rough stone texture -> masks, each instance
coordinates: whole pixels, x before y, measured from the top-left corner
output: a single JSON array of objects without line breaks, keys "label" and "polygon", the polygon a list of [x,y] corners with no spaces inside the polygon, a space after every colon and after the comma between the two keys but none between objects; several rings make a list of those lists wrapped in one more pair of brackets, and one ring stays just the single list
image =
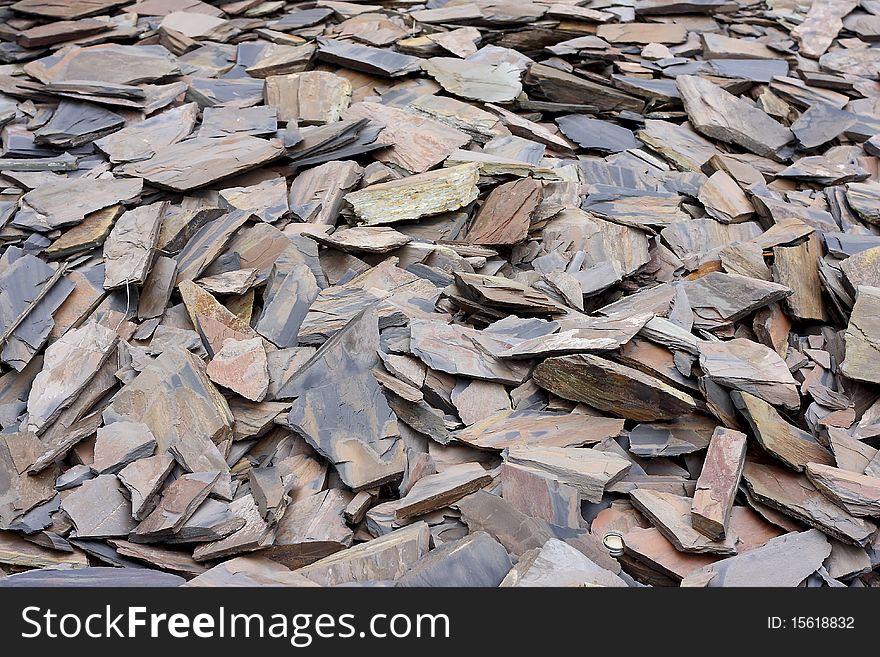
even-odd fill
[{"label": "rough stone texture", "polygon": [[410,220],[455,210],[473,201],[477,196],[478,167],[472,163],[429,172],[385,183],[379,183],[345,195],[345,201],[349,203],[358,219],[367,225],[384,224]]},{"label": "rough stone texture", "polygon": [[503,464],[501,474],[503,496],[513,507],[531,517],[540,519],[557,526],[577,528],[581,526],[580,493],[574,486],[561,482],[553,475],[538,469],[512,464],[508,462]]},{"label": "rough stone texture", "polygon": [[124,467],[117,475],[120,481],[128,490],[134,519],[140,521],[153,509],[153,503],[165,480],[174,466],[174,459],[168,454],[158,454],[158,455],[140,459]]},{"label": "rough stone texture", "polygon": [[674,418],[692,411],[696,408],[693,398],[661,381],[636,370],[599,357],[584,354],[546,359],[535,371],[534,378],[537,384],[563,398],[586,403],[599,409],[633,420],[648,421]]},{"label": "rough stone texture", "polygon": [[127,285],[144,283],[151,265],[159,235],[159,231],[166,204],[163,202],[137,208],[124,213],[117,221],[104,243],[105,276],[104,289],[111,289]]},{"label": "rough stone texture", "polygon": [[91,465],[92,470],[99,474],[115,474],[133,462],[151,456],[156,446],[156,441],[146,424],[121,421],[106,426],[98,430],[94,450],[94,460]]},{"label": "rough stone texture", "polygon": [[626,583],[616,575],[596,564],[576,549],[557,539],[551,539],[539,549],[535,549],[524,555],[500,585],[504,587],[531,587],[554,586],[582,587],[586,586],[625,587]]},{"label": "rough stone texture", "polygon": [[691,518],[691,498],[645,489],[636,489],[630,494],[633,505],[651,520],[657,529],[680,550],[684,552],[722,554],[732,554],[736,552],[735,537],[728,534],[722,540],[712,540],[694,529]]},{"label": "rough stone texture", "polygon": [[166,146],[149,159],[124,165],[121,170],[125,175],[141,178],[160,188],[176,191],[189,191],[262,165],[280,156],[283,149],[279,143],[246,135],[235,135],[221,138],[197,138]]},{"label": "rough stone texture", "polygon": [[214,356],[206,369],[207,376],[216,384],[230,389],[248,399],[258,402],[263,400],[268,390],[269,382],[268,361],[265,348],[260,338],[238,341],[226,338],[221,349]]},{"label": "rough stone texture", "polygon": [[[861,588],[877,586],[878,543],[880,279],[880,122],[880,21],[875,0],[566,2],[297,3],[251,0],[11,0],[0,15],[0,586],[140,585],[253,586],[573,585],[688,586],[759,584]],[[613,558],[603,541],[610,530],[623,532],[623,554]]]},{"label": "rough stone texture", "polygon": [[404,574],[418,561],[429,552],[430,530],[425,522],[417,522],[412,525],[350,549],[327,557],[296,571],[308,579],[323,586],[332,586],[352,582],[358,582],[374,580],[393,580]]},{"label": "rough stone texture", "polygon": [[194,355],[179,348],[165,351],[122,390],[103,413],[105,423],[124,420],[146,423],[157,442],[157,453],[170,450],[178,462],[191,472],[219,470],[228,471],[226,462],[217,446],[230,438],[233,418],[226,401],[206,376],[203,363]]},{"label": "rough stone texture", "polygon": [[188,281],[184,281],[177,285],[193,326],[199,334],[209,355],[214,355],[221,351],[226,341],[230,339],[237,341],[247,341],[258,338],[247,322],[238,317],[221,304],[210,294],[197,285]]},{"label": "rough stone texture", "polygon": [[422,515],[447,506],[491,482],[492,478],[479,463],[464,463],[447,468],[443,472],[426,476],[418,480],[400,501],[394,515],[400,519]]},{"label": "rough stone texture", "polygon": [[519,67],[509,62],[491,63],[487,62],[465,61],[460,59],[435,57],[425,61],[422,65],[426,72],[435,79],[449,93],[460,97],[488,102],[507,102],[513,100],[522,90]]},{"label": "rough stone texture", "polygon": [[814,528],[804,532],[792,533],[769,540],[763,547],[718,562],[693,573],[688,577],[696,579],[711,575],[707,587],[796,587],[811,574],[819,568],[831,552],[831,547],[825,536]]},{"label": "rough stone texture", "polygon": [[89,214],[113,205],[119,202],[132,200],[140,194],[143,187],[143,180],[112,179],[100,180],[69,179],[54,179],[36,187],[23,196],[21,200],[23,212],[18,213],[13,223],[43,231],[78,224]]},{"label": "rough stone texture", "polygon": [[850,378],[873,383],[880,383],[880,336],[880,288],[864,286],[858,288],[855,302],[845,334],[846,346],[846,355],[840,369]]},{"label": "rough stone texture", "polygon": [[401,577],[397,580],[397,586],[406,587],[495,587],[501,584],[511,567],[510,557],[502,546],[487,534],[482,532],[475,532],[459,540],[437,547],[417,562]]},{"label": "rough stone texture", "polygon": [[268,105],[277,108],[279,121],[297,124],[323,124],[338,121],[343,111],[348,107],[352,91],[351,83],[347,79],[328,72],[316,71],[279,76],[270,76],[266,79],[265,96]]},{"label": "rough stone texture", "polygon": [[168,534],[175,534],[191,516],[210,493],[220,473],[197,473],[182,475],[165,489],[154,510],[142,520],[135,530],[134,535],[142,540],[153,540]]},{"label": "rough stone texture", "polygon": [[456,433],[455,438],[460,441],[484,449],[502,450],[509,447],[520,445],[538,445],[548,447],[577,447],[589,445],[620,434],[624,426],[623,420],[613,418],[593,417],[586,418],[568,414],[524,410],[493,414]]},{"label": "rough stone texture", "polygon": [[872,476],[861,475],[830,466],[811,463],[806,466],[806,475],[820,492],[853,515],[858,516],[876,517],[880,516],[880,479]]},{"label": "rough stone texture", "polygon": [[757,440],[765,450],[795,470],[802,471],[808,462],[814,462],[829,465],[833,464],[833,456],[808,433],[786,422],[772,406],[752,395],[734,392],[731,400],[744,416]]},{"label": "rough stone texture", "polygon": [[599,502],[606,486],[624,476],[629,470],[631,466],[629,462],[615,454],[592,449],[585,449],[527,446],[514,446],[508,449],[507,460],[511,464],[524,466],[555,477],[561,483],[567,484],[577,489],[585,500],[592,502]]},{"label": "rough stone texture", "polygon": [[132,518],[131,505],[122,492],[122,486],[116,476],[107,473],[85,482],[62,500],[62,508],[73,524],[76,538],[104,538],[116,536],[127,536],[129,532],[135,528],[136,524]]},{"label": "rough stone texture", "polygon": [[193,587],[252,587],[257,586],[314,587],[318,585],[292,571],[283,565],[258,555],[237,557],[221,563],[209,569],[202,574],[190,580],[184,586]]},{"label": "rough stone texture", "polygon": [[829,500],[812,485],[804,475],[799,475],[778,467],[747,462],[743,472],[743,477],[751,493],[759,501],[809,525],[817,527],[827,534],[845,542],[864,546],[877,529],[877,525],[852,515]]},{"label": "rough stone texture", "polygon": [[467,241],[472,244],[491,245],[502,245],[517,244],[525,239],[529,231],[531,217],[541,201],[542,188],[540,183],[530,178],[501,185],[492,191],[476,216],[467,234]]},{"label": "rough stone texture", "polygon": [[708,537],[716,540],[723,539],[727,533],[729,520],[745,460],[747,437],[743,433],[718,427],[715,431],[709,444],[702,470],[698,479],[691,509],[692,526],[698,531]]},{"label": "rough stone texture", "polygon": [[103,365],[112,355],[118,340],[117,333],[94,322],[79,329],[71,330],[47,349],[42,369],[36,376],[27,399],[28,429],[41,434],[65,407],[70,405]]},{"label": "rough stone texture", "polygon": [[758,155],[770,157],[794,138],[793,134],[789,130],[749,103],[728,93],[708,80],[694,76],[684,75],[675,79],[690,121],[696,130],[711,138],[740,146]]},{"label": "rough stone texture", "polygon": [[317,450],[337,466],[340,476],[347,485],[356,490],[381,484],[403,474],[406,458],[398,433],[396,416],[389,406],[370,370],[379,363],[376,354],[378,345],[377,314],[373,307],[356,316],[346,327],[325,343],[278,394],[285,397],[297,397],[287,421]]},{"label": "rough stone texture", "polygon": [[353,540],[353,532],[346,524],[342,515],[352,495],[334,488],[304,498],[296,502],[284,513],[276,531],[273,546],[267,553],[272,559],[292,568],[305,566],[327,556],[351,547]]}]

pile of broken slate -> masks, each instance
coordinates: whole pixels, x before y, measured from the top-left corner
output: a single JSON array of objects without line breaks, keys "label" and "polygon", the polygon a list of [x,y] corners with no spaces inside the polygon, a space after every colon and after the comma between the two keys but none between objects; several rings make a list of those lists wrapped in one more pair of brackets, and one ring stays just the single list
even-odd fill
[{"label": "pile of broken slate", "polygon": [[0,586],[177,585],[612,586],[880,586],[880,46],[880,0],[636,0],[232,0],[0,0]]}]

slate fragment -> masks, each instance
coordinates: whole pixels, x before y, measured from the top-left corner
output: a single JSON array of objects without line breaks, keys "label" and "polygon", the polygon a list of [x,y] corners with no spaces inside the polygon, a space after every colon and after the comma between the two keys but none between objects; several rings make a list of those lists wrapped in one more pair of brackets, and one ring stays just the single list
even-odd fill
[{"label": "slate fragment", "polygon": [[773,273],[776,281],[792,289],[792,294],[783,301],[792,318],[809,321],[826,321],[827,315],[822,294],[823,289],[818,266],[820,247],[817,239],[812,238],[799,245],[788,247],[778,246],[773,249],[774,257]]},{"label": "slate fragment", "polygon": [[167,146],[147,160],[125,164],[117,170],[124,175],[143,179],[158,187],[180,192],[186,192],[225,178],[260,166],[282,155],[282,148],[280,143],[244,134],[235,135],[215,139],[199,137]]},{"label": "slate fragment", "polygon": [[214,356],[206,369],[207,376],[215,383],[235,391],[247,399],[258,402],[263,400],[268,390],[269,382],[268,361],[265,348],[259,337],[245,340],[225,339],[221,348]]},{"label": "slate fragment", "polygon": [[478,167],[472,163],[410,176],[389,182],[375,184],[358,191],[348,193],[344,197],[363,224],[370,225],[384,224],[415,219],[459,209],[477,198]]},{"label": "slate fragment", "polygon": [[277,111],[271,107],[260,106],[249,108],[205,107],[202,114],[202,122],[199,129],[198,136],[204,138],[221,138],[236,134],[245,134],[255,136],[273,134],[277,131]]},{"label": "slate fragment", "polygon": [[324,344],[279,392],[279,397],[296,398],[288,418],[289,425],[300,434],[320,453],[337,465],[340,476],[346,484],[356,491],[392,480],[403,473],[405,460],[402,442],[399,438],[396,419],[370,370],[378,364],[378,318],[375,308],[369,308],[359,314]]},{"label": "slate fragment", "polygon": [[629,462],[614,454],[592,449],[531,446],[513,446],[508,449],[506,460],[511,464],[524,466],[551,474],[561,482],[576,488],[585,500],[596,503],[600,501],[605,487],[623,477],[629,470],[631,466]]},{"label": "slate fragment", "polygon": [[629,110],[639,112],[644,108],[645,103],[640,99],[616,89],[609,85],[601,84],[594,81],[565,72],[553,67],[538,63],[530,66],[524,79],[525,85],[534,85],[544,97],[553,102],[580,104],[589,99],[589,105],[603,111]]},{"label": "slate fragment", "polygon": [[423,173],[452,155],[457,149],[466,145],[471,141],[471,137],[464,132],[432,118],[379,103],[367,102],[359,102],[348,108],[343,114],[346,119],[366,119],[383,127],[374,143],[390,146],[375,155],[376,159],[382,162],[399,166],[403,169],[415,173]]},{"label": "slate fragment", "polygon": [[606,438],[618,436],[623,429],[624,421],[612,418],[582,417],[572,414],[527,410],[518,410],[490,415],[455,433],[456,440],[484,449],[502,450],[515,445],[538,445],[558,447],[578,447],[600,442]]},{"label": "slate fragment", "polygon": [[[105,423],[123,420],[144,422],[149,428],[157,442],[157,454],[170,450],[178,462],[189,472],[219,471],[226,472],[228,467],[218,447],[231,437],[232,416],[226,401],[204,373],[204,365],[198,357],[180,348],[172,348],[165,351],[124,387],[103,412]],[[161,414],[154,409],[162,409]]]},{"label": "slate fragment", "polygon": [[254,500],[252,495],[248,494],[238,498],[229,504],[229,510],[240,522],[240,528],[228,535],[218,540],[199,544],[193,552],[193,558],[197,561],[203,561],[222,558],[227,556],[255,551],[268,546],[271,542],[272,536],[271,528],[265,523]]},{"label": "slate fragment", "polygon": [[163,314],[172,294],[174,284],[177,274],[177,264],[174,259],[158,255],[153,263],[149,273],[146,278],[138,300],[138,318],[142,320],[158,317]]},{"label": "slate fragment", "polygon": [[122,201],[129,201],[140,195],[144,181],[136,179],[132,180],[120,179],[92,180],[77,178],[62,178],[42,184],[24,195],[21,200],[21,210],[15,217],[14,224],[40,231],[44,231],[80,223],[90,213],[106,208]]},{"label": "slate fragment", "polygon": [[213,356],[222,349],[226,340],[230,338],[239,341],[249,340],[258,337],[246,322],[237,317],[221,304],[211,295],[194,283],[186,280],[177,285],[193,326],[201,338],[209,355]]},{"label": "slate fragment", "polygon": [[329,39],[318,39],[318,57],[331,63],[372,74],[394,77],[413,72],[418,68],[420,62],[418,58],[386,50]]},{"label": "slate fragment", "polygon": [[517,66],[509,62],[491,63],[487,62],[467,61],[455,58],[434,57],[423,62],[422,67],[449,93],[463,98],[495,103],[512,101],[523,89],[520,80],[521,72]]},{"label": "slate fragment", "polygon": [[771,157],[794,138],[790,131],[772,119],[759,109],[734,96],[707,80],[694,76],[678,76],[676,80],[689,120],[696,130],[711,138],[740,146],[758,155]]},{"label": "slate fragment", "polygon": [[865,473],[867,467],[876,455],[878,451],[869,445],[852,437],[842,429],[832,428],[828,431],[831,450],[834,456],[835,465],[839,468],[860,474]]},{"label": "slate fragment", "polygon": [[59,57],[49,57],[29,63],[27,72],[46,84],[74,81],[92,83],[100,90],[104,89],[103,85],[135,85],[139,83],[156,81],[168,76],[180,73],[176,60],[170,52],[161,45],[135,46],[111,43],[80,48],[75,46]]},{"label": "slate fragment", "polygon": [[298,568],[350,547],[353,541],[353,533],[342,518],[345,505],[352,495],[339,489],[333,488],[301,499],[291,505],[279,521],[272,548],[266,552],[270,558],[291,568]]},{"label": "slate fragment", "polygon": [[661,381],[636,370],[593,355],[579,354],[579,355],[550,358],[539,364],[534,373],[535,382],[542,387],[564,398],[587,403],[599,409],[632,420],[649,421],[674,418],[697,409],[693,398]]},{"label": "slate fragment", "polygon": [[880,329],[877,319],[880,308],[880,288],[860,285],[857,289],[856,301],[845,333],[846,347],[845,359],[841,364],[841,371],[850,378],[862,381],[880,383],[878,368],[880,364]]},{"label": "slate fragment", "polygon": [[394,516],[401,519],[422,515],[447,506],[491,482],[491,476],[478,463],[464,463],[448,468],[441,473],[429,475],[417,481],[406,495],[401,499]]},{"label": "slate fragment", "polygon": [[191,516],[208,495],[220,475],[218,472],[203,473],[184,474],[166,487],[154,510],[139,523],[133,534],[133,540],[145,542],[153,541],[167,534],[176,533]]},{"label": "slate fragment", "polygon": [[471,225],[466,236],[467,241],[473,244],[490,245],[516,244],[526,239],[530,226],[531,218],[541,201],[542,187],[540,183],[531,178],[524,179],[500,185],[492,191]]},{"label": "slate fragment", "polygon": [[71,404],[104,364],[113,354],[118,338],[115,332],[97,323],[92,323],[81,328],[69,331],[47,349],[42,370],[35,378],[27,399],[28,429],[38,434],[43,433],[62,410]]},{"label": "slate fragment", "polygon": [[157,444],[146,424],[121,421],[114,423],[98,429],[94,450],[94,460],[91,465],[92,470],[99,475],[106,474],[115,474],[134,461],[151,456]]},{"label": "slate fragment", "polygon": [[748,220],[754,212],[754,208],[744,193],[733,178],[723,171],[716,171],[701,188],[698,198],[710,216],[723,223],[738,223]]},{"label": "slate fragment", "polygon": [[739,432],[718,427],[713,434],[697,484],[691,509],[691,520],[693,528],[706,536],[716,540],[723,539],[728,530],[730,515],[745,460],[746,446],[746,435]]},{"label": "slate fragment", "polygon": [[519,384],[524,381],[528,373],[524,366],[497,358],[488,350],[494,345],[498,351],[506,348],[508,344],[489,335],[480,335],[474,329],[435,321],[418,319],[411,322],[410,329],[413,354],[418,357],[430,368],[444,372],[504,383]]},{"label": "slate fragment", "polygon": [[505,462],[502,466],[501,476],[503,497],[517,510],[531,517],[543,520],[553,525],[564,527],[579,528],[581,524],[580,499],[579,491],[572,485],[560,482],[555,476],[538,469]]},{"label": "slate fragment", "polygon": [[105,474],[85,482],[62,500],[62,508],[74,525],[76,538],[104,538],[116,536],[126,536],[135,526],[131,513],[131,505],[121,492],[121,484],[113,474]]},{"label": "slate fragment", "polygon": [[612,123],[595,119],[590,119],[578,114],[560,116],[556,120],[563,134],[586,150],[592,150],[607,153],[616,153],[639,147],[639,143],[631,131]]},{"label": "slate fragment", "polygon": [[270,76],[266,78],[265,89],[266,104],[277,109],[279,121],[299,125],[306,125],[332,123],[340,119],[343,111],[348,107],[352,93],[352,85],[347,79],[329,72],[319,71],[310,71],[280,76]]},{"label": "slate fragment", "polygon": [[832,550],[825,536],[814,528],[803,532],[793,532],[770,540],[765,545],[754,550],[725,559],[693,573],[685,580],[711,576],[706,586],[713,587],[796,587],[820,567]]},{"label": "slate fragment", "polygon": [[854,9],[859,4],[851,0],[832,0],[821,5],[811,6],[804,20],[790,32],[800,45],[800,51],[805,57],[818,58],[827,50],[843,26],[842,19]]},{"label": "slate fragment", "polygon": [[0,587],[53,588],[66,587],[71,588],[100,587],[175,587],[183,584],[187,581],[178,575],[149,569],[91,566],[87,568],[58,570],[54,569],[28,571],[4,578],[0,582]]},{"label": "slate fragment", "polygon": [[746,339],[737,338],[722,342],[703,342],[700,346],[700,365],[706,375],[718,384],[753,395],[773,405],[781,405],[791,410],[799,409],[801,402],[796,383],[785,363],[775,351]]},{"label": "slate fragment", "polygon": [[740,275],[714,271],[694,280],[685,281],[682,285],[695,316],[694,321],[696,326],[710,329],[730,324],[773,302],[781,300],[791,294],[791,290],[785,286],[767,281],[763,281]]},{"label": "slate fragment", "polygon": [[51,569],[56,568],[85,568],[89,566],[88,559],[84,553],[78,550],[70,552],[62,552],[46,548],[26,540],[16,533],[9,531],[1,531],[0,536],[0,563],[18,567]]},{"label": "slate fragment", "polygon": [[324,558],[295,572],[322,586],[333,586],[350,582],[392,580],[401,576],[429,551],[430,532],[427,524],[421,521],[386,535]]},{"label": "slate fragment", "polygon": [[166,478],[171,471],[175,463],[174,459],[167,453],[157,455],[139,459],[125,466],[117,475],[120,481],[128,490],[132,508],[132,517],[136,520],[142,520],[152,511],[156,497]]},{"label": "slate fragment", "polygon": [[105,275],[104,288],[108,290],[132,284],[138,285],[144,283],[153,260],[161,223],[167,205],[164,201],[130,210],[122,214],[115,224],[104,244]]},{"label": "slate fragment", "polygon": [[[176,258],[178,272],[175,283],[179,285],[185,281],[191,281],[198,277],[225,249],[235,233],[252,216],[246,211],[236,211],[225,214],[221,211],[198,212],[189,218],[196,226],[181,227],[181,232],[170,241],[176,245],[178,236],[182,239]],[[168,249],[169,243],[163,241],[160,231],[160,244],[164,244],[163,248]],[[194,228],[194,233],[189,231]]]},{"label": "slate fragment", "polygon": [[693,527],[691,517],[691,498],[640,488],[630,492],[630,498],[635,508],[648,517],[659,531],[680,550],[686,552],[719,554],[728,555],[736,553],[734,536],[726,536],[719,540],[713,540],[700,533]]},{"label": "slate fragment", "polygon": [[874,523],[856,517],[839,507],[822,495],[805,477],[775,466],[761,465],[747,461],[742,475],[751,493],[757,500],[794,518],[817,528],[831,536],[847,543],[864,546],[878,527]]},{"label": "slate fragment", "polygon": [[596,564],[572,546],[554,538],[549,540],[539,549],[535,549],[525,554],[500,585],[506,587],[565,586],[573,587],[602,586],[625,587],[626,583],[620,577]]},{"label": "slate fragment", "polygon": [[257,555],[247,555],[233,558],[213,566],[200,575],[185,583],[188,587],[218,587],[277,586],[290,586],[313,587],[317,585],[301,576],[291,572],[288,568],[265,557]]},{"label": "slate fragment", "polygon": [[846,471],[832,466],[812,463],[807,465],[805,471],[807,476],[820,492],[853,515],[864,517],[880,517],[880,479],[875,477],[862,475]]},{"label": "slate fragment", "polygon": [[510,557],[501,545],[484,532],[475,532],[459,540],[437,547],[417,562],[397,580],[397,587],[460,587],[464,586],[493,587],[500,585],[511,566]]},{"label": "slate fragment", "polygon": [[34,132],[35,142],[49,144],[58,148],[74,148],[93,141],[124,127],[124,117],[105,109],[91,104],[64,100],[59,105],[52,117],[47,123]]},{"label": "slate fragment", "polygon": [[746,392],[734,392],[731,396],[734,404],[744,416],[757,440],[765,450],[795,470],[803,471],[807,463],[813,462],[833,466],[833,459],[830,453],[818,443],[812,435],[788,423],[780,415],[770,404]]}]

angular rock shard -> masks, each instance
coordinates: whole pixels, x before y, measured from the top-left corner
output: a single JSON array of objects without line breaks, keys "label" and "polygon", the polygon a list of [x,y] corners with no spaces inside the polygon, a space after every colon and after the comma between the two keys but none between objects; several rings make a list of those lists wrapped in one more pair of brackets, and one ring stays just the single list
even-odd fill
[{"label": "angular rock shard", "polygon": [[375,306],[359,314],[322,346],[282,389],[278,396],[282,398],[296,398],[288,418],[289,425],[300,434],[321,454],[336,465],[343,481],[354,490],[372,487],[391,480],[402,474],[405,467],[405,456],[398,432],[397,421],[371,371],[378,363],[378,319]]},{"label": "angular rock shard", "polygon": [[464,164],[457,166],[415,175],[389,182],[372,185],[358,191],[346,194],[344,198],[351,206],[355,214],[362,223],[369,225],[385,224],[416,219],[459,209],[477,198],[478,165],[474,164]]},{"label": "angular rock shard", "polygon": [[675,79],[691,124],[696,130],[709,137],[740,146],[758,155],[771,158],[780,149],[793,140],[794,136],[789,130],[749,103],[728,93],[708,80],[696,76],[684,75]]},{"label": "angular rock shard", "polygon": [[42,371],[36,376],[27,400],[28,429],[38,434],[43,432],[62,410],[71,404],[113,353],[119,338],[115,332],[97,323],[93,323],[70,331],[47,349]]},{"label": "angular rock shard", "polygon": [[686,552],[729,555],[736,553],[734,536],[727,536],[719,540],[712,540],[693,528],[691,517],[692,499],[667,493],[640,488],[632,491],[629,496],[635,508],[647,516],[661,533],[680,550]]},{"label": "angular rock shard", "polygon": [[807,476],[820,492],[853,515],[864,517],[880,517],[880,479],[872,476],[860,475],[827,465],[809,463],[805,471]]},{"label": "angular rock shard", "polygon": [[877,524],[855,517],[829,500],[812,485],[804,475],[799,475],[779,467],[747,462],[743,472],[743,477],[749,490],[755,499],[796,519],[815,527],[841,541],[856,545],[864,546],[877,529]]},{"label": "angular rock shard", "polygon": [[648,421],[663,419],[671,419],[696,410],[696,404],[693,398],[661,381],[636,370],[596,356],[581,354],[580,355],[551,358],[542,362],[534,371],[534,380],[538,385],[563,398],[587,403],[599,409],[631,420]]},{"label": "angular rock shard", "polygon": [[514,446],[509,449],[506,460],[511,464],[525,466],[554,476],[561,482],[576,488],[585,500],[596,503],[601,500],[605,487],[621,478],[629,471],[631,464],[616,454],[590,449],[525,446]]},{"label": "angular rock shard", "polygon": [[697,484],[691,508],[691,525],[700,533],[714,540],[722,540],[728,532],[730,515],[745,461],[746,445],[746,435],[739,432],[718,427],[713,434]]}]

